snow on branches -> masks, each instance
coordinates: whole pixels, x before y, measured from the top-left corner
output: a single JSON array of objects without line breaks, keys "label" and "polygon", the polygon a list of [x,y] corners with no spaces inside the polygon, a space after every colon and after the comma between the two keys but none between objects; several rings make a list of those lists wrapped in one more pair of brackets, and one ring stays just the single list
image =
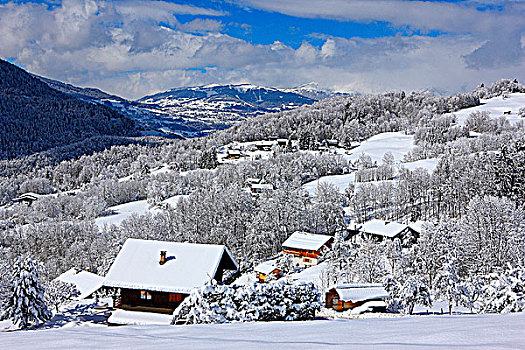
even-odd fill
[{"label": "snow on branches", "polygon": [[315,312],[320,306],[320,297],[319,293],[312,283],[290,284],[283,281],[276,281],[266,284],[255,284],[243,286],[210,285],[194,290],[190,296],[174,311],[173,323],[187,323],[191,324],[208,323],[222,323],[236,321],[246,322],[251,321],[270,321],[285,320],[289,321],[314,319]]},{"label": "snow on branches", "polygon": [[39,272],[40,266],[38,262],[28,257],[24,257],[16,259],[11,276],[12,283],[6,302],[5,300],[4,311],[2,318],[11,319],[15,325],[21,328],[26,328],[33,325],[37,325],[50,319],[51,314],[45,302],[44,293],[44,289],[39,281]]}]

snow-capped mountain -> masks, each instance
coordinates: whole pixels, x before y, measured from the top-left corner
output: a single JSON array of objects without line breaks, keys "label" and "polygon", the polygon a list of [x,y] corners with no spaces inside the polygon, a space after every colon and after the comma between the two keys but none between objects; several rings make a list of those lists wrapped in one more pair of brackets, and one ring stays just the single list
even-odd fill
[{"label": "snow-capped mountain", "polygon": [[304,84],[288,89],[282,90],[288,92],[296,93],[301,95],[318,101],[329,97],[347,95],[346,93],[336,92],[332,90],[320,88],[319,84],[315,82],[312,82]]},{"label": "snow-capped mountain", "polygon": [[261,114],[293,109],[338,94],[327,90],[321,90],[314,82],[290,89],[281,89],[245,84],[236,84],[222,85],[214,84],[201,86],[176,88],[141,98],[135,101],[131,101],[115,95],[109,94],[97,89],[78,87],[58,81],[36,76],[54,89],[93,103],[103,104],[116,110],[124,115],[137,121],[145,135],[158,135],[168,137],[194,137],[207,135],[217,130],[225,129],[238,122]]},{"label": "snow-capped mountain", "polygon": [[202,86],[178,88],[144,97],[136,101],[144,108],[157,115],[156,122],[161,124],[173,121],[182,122],[196,131],[182,132],[187,136],[200,136],[220,129],[224,129],[242,120],[269,112],[277,112],[296,108],[303,105],[314,103],[317,99],[304,96],[296,92],[267,87],[258,86],[249,84],[223,85],[212,84]]}]

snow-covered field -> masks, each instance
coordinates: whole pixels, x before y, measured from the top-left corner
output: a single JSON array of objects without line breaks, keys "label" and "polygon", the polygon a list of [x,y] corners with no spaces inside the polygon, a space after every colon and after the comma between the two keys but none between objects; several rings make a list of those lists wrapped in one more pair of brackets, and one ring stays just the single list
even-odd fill
[{"label": "snow-covered field", "polygon": [[[150,207],[146,200],[140,200],[119,205],[115,206],[109,208],[114,214],[102,217],[95,219],[95,223],[100,227],[107,225],[119,225],[126,219],[132,216],[133,214],[138,215],[143,215],[147,213],[155,214],[161,211],[161,209],[154,207]],[[178,195],[169,198],[161,202],[171,205],[169,206],[174,206],[184,195]]]},{"label": "snow-covered field", "polygon": [[[481,100],[481,105],[469,108],[468,108],[452,113],[456,115],[459,124],[464,124],[469,114],[478,111],[480,112],[485,111],[490,112],[492,118],[504,116],[512,123],[514,123],[524,119],[519,117],[517,113],[521,107],[525,107],[525,93],[514,93],[509,95],[508,99],[501,96],[486,100]],[[507,112],[510,111],[511,115],[504,115],[504,112]]]},{"label": "snow-covered field", "polygon": [[[315,196],[317,191],[318,185],[321,183],[330,183],[338,189],[340,193],[344,193],[349,184],[359,184],[370,183],[377,184],[385,181],[378,181],[355,183],[355,171],[354,173],[339,175],[334,175],[321,177],[317,180],[305,184],[301,187],[311,196]],[[439,158],[432,158],[408,163],[400,163],[396,165],[397,171],[401,168],[405,168],[412,171],[418,168],[426,169],[431,174],[435,169],[439,161]]]},{"label": "snow-covered field", "polygon": [[414,139],[412,135],[406,135],[400,132],[386,132],[388,133],[383,133],[373,136],[351,151],[352,155],[345,156],[345,158],[354,161],[358,160],[360,155],[363,153],[370,155],[373,161],[377,161],[378,164],[382,163],[383,155],[389,152],[393,154],[395,161],[401,161],[404,155],[414,148]]},{"label": "snow-covered field", "polygon": [[303,322],[278,322],[236,323],[216,325],[168,326],[128,326],[124,327],[84,326],[32,331],[21,331],[0,333],[0,341],[3,349],[160,349],[168,348],[187,349],[277,349],[308,349],[329,348],[364,349],[525,349],[525,313],[497,315],[420,316],[389,318],[374,318],[343,320],[322,320]]}]

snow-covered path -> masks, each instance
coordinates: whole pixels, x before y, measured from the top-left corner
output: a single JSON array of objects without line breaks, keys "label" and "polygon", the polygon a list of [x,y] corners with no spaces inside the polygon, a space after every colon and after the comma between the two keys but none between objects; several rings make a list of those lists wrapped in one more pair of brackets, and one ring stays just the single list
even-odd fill
[{"label": "snow-covered path", "polygon": [[424,316],[412,317],[314,321],[306,322],[239,323],[220,325],[108,327],[100,326],[93,327],[85,326],[47,330],[0,333],[0,343],[4,349],[164,349],[170,348],[187,349],[298,349],[337,348],[354,349],[452,349],[456,348],[487,349],[525,349],[525,313],[501,315]]}]

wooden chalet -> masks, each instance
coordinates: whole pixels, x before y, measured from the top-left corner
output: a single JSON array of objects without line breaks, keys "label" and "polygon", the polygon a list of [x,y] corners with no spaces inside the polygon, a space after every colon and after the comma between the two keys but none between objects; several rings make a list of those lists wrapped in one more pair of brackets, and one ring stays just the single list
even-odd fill
[{"label": "wooden chalet", "polygon": [[268,141],[260,141],[255,143],[255,146],[257,150],[266,151],[271,151],[272,148],[275,143],[276,142]]},{"label": "wooden chalet", "polygon": [[355,242],[358,242],[368,238],[368,239],[372,238],[378,241],[381,241],[385,239],[393,239],[398,238],[403,242],[408,243],[418,238],[419,236],[421,226],[417,223],[411,224],[404,224],[397,222],[393,222],[375,219],[374,219],[359,225],[351,224],[348,231],[349,231],[348,238]]},{"label": "wooden chalet", "polygon": [[266,261],[256,266],[255,269],[254,269],[259,282],[261,283],[265,282],[267,278],[271,275],[275,276],[276,278],[280,277],[280,271],[277,266],[276,266],[274,261]]},{"label": "wooden chalet", "polygon": [[226,159],[231,160],[236,160],[246,156],[239,150],[228,150],[227,152]]},{"label": "wooden chalet", "polygon": [[319,256],[324,250],[329,249],[330,244],[333,242],[333,236],[314,234],[303,232],[295,232],[282,244],[284,253],[293,256],[293,262],[294,266],[299,267],[317,265]]},{"label": "wooden chalet", "polygon": [[13,199],[13,202],[16,203],[23,203],[29,206],[34,202],[41,198],[43,196],[35,193],[29,192],[27,193],[21,194],[20,196]]},{"label": "wooden chalet", "polygon": [[205,285],[213,279],[222,283],[224,270],[237,270],[238,266],[228,249],[222,245],[197,244],[134,239],[127,239],[105,278],[103,286],[109,288],[118,288],[119,292],[114,296],[114,307],[126,310],[164,313],[171,314],[174,310],[194,289]]},{"label": "wooden chalet", "polygon": [[355,309],[359,308],[361,310],[355,310],[360,312],[369,311],[386,311],[386,305],[385,301],[389,296],[389,295],[381,284],[345,284],[334,287],[326,293],[326,307],[331,308],[337,311],[342,311],[350,309]]}]

